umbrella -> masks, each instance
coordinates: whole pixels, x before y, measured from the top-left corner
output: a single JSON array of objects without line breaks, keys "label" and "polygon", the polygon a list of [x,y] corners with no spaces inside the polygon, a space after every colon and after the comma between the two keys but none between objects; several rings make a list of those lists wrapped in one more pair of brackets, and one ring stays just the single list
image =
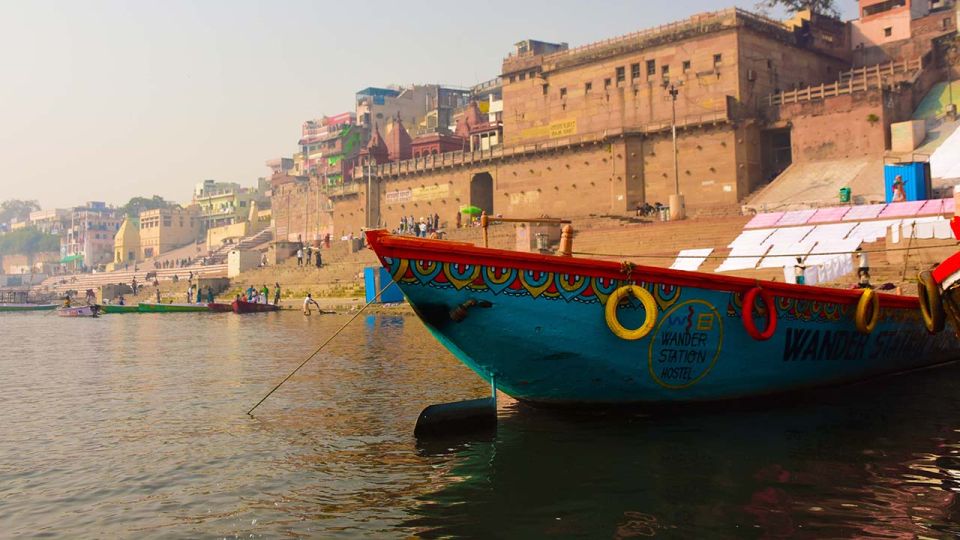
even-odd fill
[{"label": "umbrella", "polygon": [[483,213],[482,209],[475,206],[465,206],[460,209],[460,213],[471,215],[479,215]]}]

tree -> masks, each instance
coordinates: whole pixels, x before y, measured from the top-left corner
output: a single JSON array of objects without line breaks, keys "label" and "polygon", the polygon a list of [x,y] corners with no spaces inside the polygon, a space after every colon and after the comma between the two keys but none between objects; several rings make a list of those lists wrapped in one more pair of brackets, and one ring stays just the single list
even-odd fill
[{"label": "tree", "polygon": [[761,0],[757,6],[761,8],[782,8],[792,14],[805,10],[824,15],[837,16],[839,15],[835,0]]},{"label": "tree", "polygon": [[34,228],[23,228],[8,233],[0,237],[0,255],[29,255],[46,252],[58,252],[60,247],[60,239],[58,236],[44,233]]},{"label": "tree", "polygon": [[121,209],[127,217],[138,217],[141,211],[172,207],[174,204],[165,200],[159,196],[155,195],[151,198],[139,197],[132,197]]},{"label": "tree", "polygon": [[6,223],[15,218],[21,221],[28,219],[30,213],[34,211],[40,210],[40,206],[36,200],[28,200],[11,199],[0,203],[0,223]]}]

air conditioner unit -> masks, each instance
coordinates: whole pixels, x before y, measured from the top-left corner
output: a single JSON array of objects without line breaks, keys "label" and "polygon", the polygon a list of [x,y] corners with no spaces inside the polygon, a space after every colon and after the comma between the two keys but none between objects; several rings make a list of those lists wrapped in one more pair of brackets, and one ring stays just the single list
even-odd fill
[{"label": "air conditioner unit", "polygon": [[752,82],[756,80],[757,74],[755,70],[749,69],[747,72],[747,80]]}]

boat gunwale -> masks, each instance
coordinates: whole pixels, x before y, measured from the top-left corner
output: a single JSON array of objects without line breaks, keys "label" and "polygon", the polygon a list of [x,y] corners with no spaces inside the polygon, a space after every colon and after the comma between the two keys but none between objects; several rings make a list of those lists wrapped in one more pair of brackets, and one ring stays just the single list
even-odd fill
[{"label": "boat gunwale", "polygon": [[[510,268],[623,280],[627,278],[620,262],[518,252],[499,249],[479,247],[469,243],[398,236],[379,229],[366,231],[368,243],[380,259],[384,257],[427,260],[449,263],[468,263],[500,268]],[[838,289],[807,285],[798,285],[765,280],[639,265],[633,265],[631,272],[632,279],[665,283],[677,286],[743,293],[755,287],[762,287],[781,297],[848,305],[857,304],[863,294],[861,289]],[[882,308],[919,309],[918,297],[877,293]]]}]

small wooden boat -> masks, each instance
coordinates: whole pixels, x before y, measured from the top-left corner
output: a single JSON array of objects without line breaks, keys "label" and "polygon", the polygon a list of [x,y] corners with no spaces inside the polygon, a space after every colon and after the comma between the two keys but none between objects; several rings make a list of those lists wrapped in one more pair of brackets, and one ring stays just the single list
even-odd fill
[{"label": "small wooden boat", "polygon": [[63,317],[99,317],[100,306],[95,304],[93,305],[70,307],[61,307],[57,309],[57,315]]},{"label": "small wooden boat", "polygon": [[35,311],[48,311],[56,309],[59,305],[55,304],[40,304],[18,303],[2,303],[0,306],[0,312],[12,312]]},{"label": "small wooden boat", "polygon": [[240,314],[257,313],[279,311],[280,307],[276,305],[249,302],[242,300],[235,300],[232,304],[232,308],[235,313]]},{"label": "small wooden boat", "polygon": [[210,312],[211,310],[207,304],[179,303],[171,303],[167,304],[161,303],[140,303],[138,306],[138,312],[143,313],[173,313],[196,312]]},{"label": "small wooden boat", "polygon": [[232,304],[226,303],[208,303],[207,306],[211,312],[233,312],[233,308]]},{"label": "small wooden boat", "polygon": [[110,304],[101,306],[102,313],[107,314],[139,313],[139,307],[137,304],[127,305]]}]

